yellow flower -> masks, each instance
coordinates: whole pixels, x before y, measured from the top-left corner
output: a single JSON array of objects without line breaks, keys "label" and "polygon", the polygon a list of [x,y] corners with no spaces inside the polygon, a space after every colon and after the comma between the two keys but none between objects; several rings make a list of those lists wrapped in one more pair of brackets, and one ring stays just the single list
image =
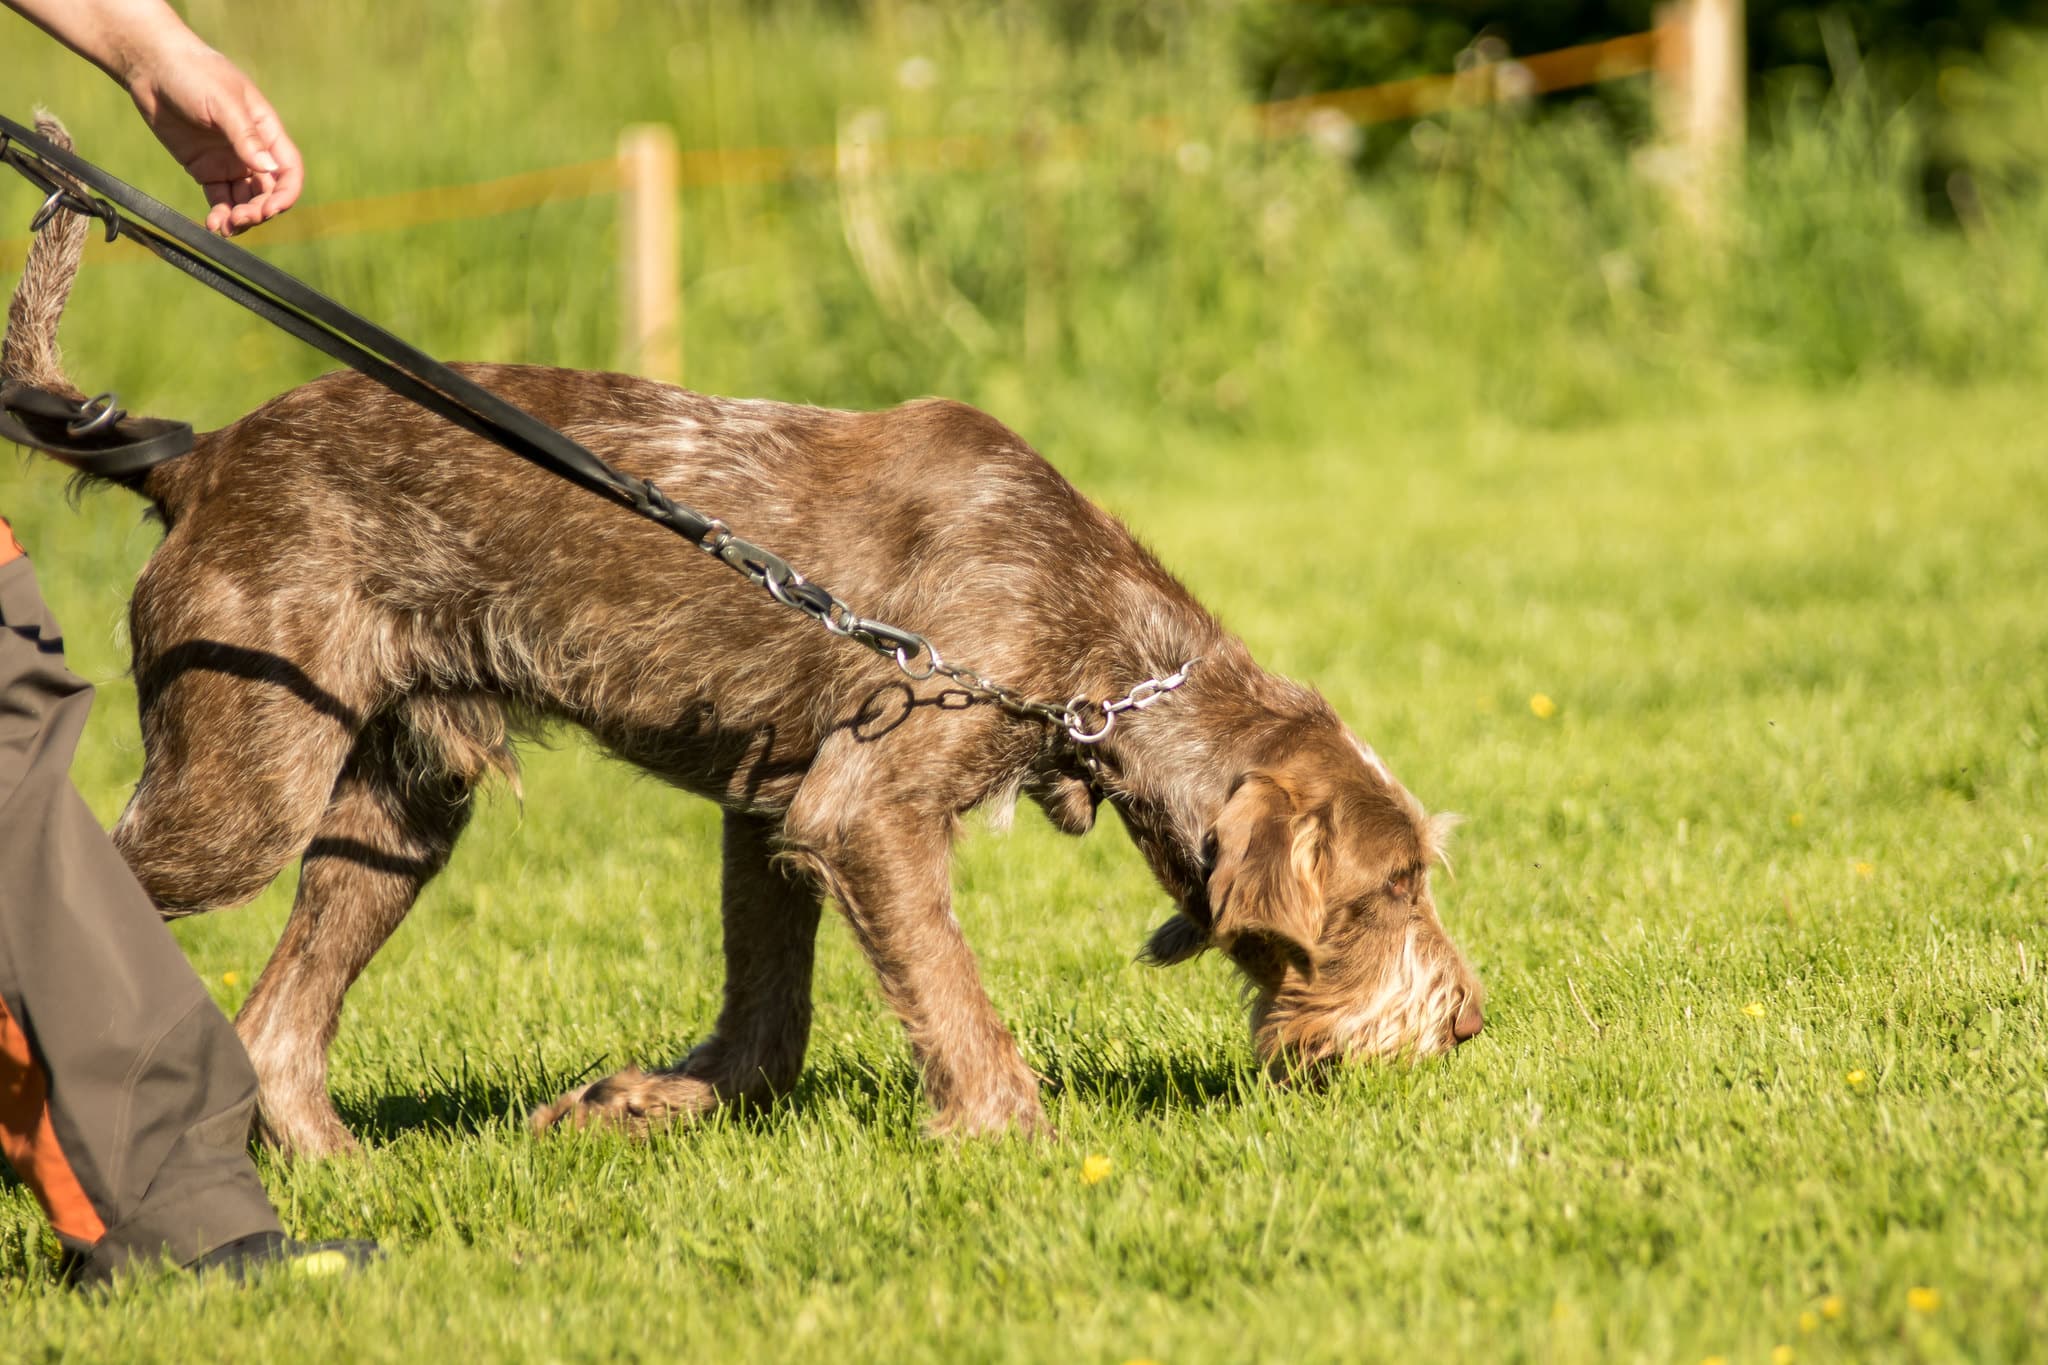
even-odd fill
[{"label": "yellow flower", "polygon": [[1855,873],[1859,878],[1868,879],[1874,875],[1874,869],[1872,864],[1866,861],[1859,861],[1853,865]]},{"label": "yellow flower", "polygon": [[1803,1333],[1810,1333],[1816,1331],[1820,1325],[1820,1317],[1810,1309],[1800,1312],[1798,1319],[1799,1330]]},{"label": "yellow flower", "polygon": [[1853,1089],[1864,1089],[1869,1083],[1870,1078],[1868,1072],[1860,1067],[1847,1072],[1845,1076],[1846,1083]]},{"label": "yellow flower", "polygon": [[1907,1306],[1914,1312],[1924,1315],[1933,1314],[1941,1305],[1941,1294],[1938,1289],[1924,1286],[1915,1286],[1908,1289],[1907,1296]]},{"label": "yellow flower", "polygon": [[1759,1020],[1765,1017],[1767,1013],[1766,1007],[1760,1002],[1752,1002],[1742,1007],[1742,1013],[1750,1018]]},{"label": "yellow flower", "polygon": [[232,970],[223,973],[220,979],[222,984],[229,987],[236,985],[240,979],[239,972]]},{"label": "yellow flower", "polygon": [[1841,1318],[1845,1310],[1844,1301],[1838,1296],[1830,1295],[1821,1300],[1820,1309],[1821,1316],[1831,1322]]},{"label": "yellow flower", "polygon": [[1529,706],[1532,713],[1539,719],[1548,719],[1555,715],[1558,705],[1547,695],[1542,693],[1532,694],[1529,700]]},{"label": "yellow flower", "polygon": [[1796,1358],[1796,1353],[1790,1345],[1786,1344],[1775,1345],[1770,1353],[1771,1365],[1792,1365]]},{"label": "yellow flower", "polygon": [[1791,827],[1796,829],[1803,827],[1805,820],[1803,813],[1797,812],[1792,812],[1788,818],[1788,822]]},{"label": "yellow flower", "polygon": [[1092,1186],[1106,1179],[1112,1173],[1113,1163],[1107,1156],[1099,1154],[1090,1154],[1083,1160],[1080,1173],[1083,1183]]},{"label": "yellow flower", "polygon": [[1700,1365],[1728,1365],[1726,1356],[1715,1355],[1703,1358]]}]

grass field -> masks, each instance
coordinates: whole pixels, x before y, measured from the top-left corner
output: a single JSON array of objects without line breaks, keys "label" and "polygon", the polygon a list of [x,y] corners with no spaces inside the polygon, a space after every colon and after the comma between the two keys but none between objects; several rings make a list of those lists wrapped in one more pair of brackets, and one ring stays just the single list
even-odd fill
[{"label": "grass field", "polygon": [[[1217,149],[1208,188],[1131,156],[903,186],[890,218],[935,299],[958,293],[989,330],[892,311],[847,256],[843,207],[825,187],[692,192],[690,377],[705,388],[858,404],[944,389],[989,405],[1122,516],[1277,670],[1315,682],[1428,805],[1466,815],[1438,905],[1490,989],[1485,1034],[1440,1064],[1362,1069],[1325,1094],[1281,1093],[1258,1079],[1228,966],[1209,959],[1159,973],[1130,960],[1166,904],[1118,830],[1067,841],[1027,810],[1008,836],[976,829],[960,854],[957,902],[995,1001],[1047,1083],[1056,1142],[931,1143],[907,1050],[842,924],[826,920],[811,1063],[797,1095],[769,1114],[655,1137],[531,1137],[522,1115],[581,1074],[676,1054],[708,1027],[717,999],[716,812],[608,764],[571,736],[527,754],[525,801],[500,793],[354,994],[334,1053],[337,1104],[368,1145],[363,1157],[264,1172],[293,1231],[379,1237],[390,1260],[355,1280],[235,1289],[166,1277],[87,1302],[52,1285],[34,1201],[0,1185],[0,1359],[1596,1360],[1995,1360],[2044,1355],[2048,1221],[2048,451],[2031,351],[2006,345],[2036,287],[2020,249],[1927,233],[1852,174],[1862,152],[1795,137],[1759,158],[1757,177],[1849,176],[1840,196],[1761,209],[1733,250],[1775,272],[1719,289],[1688,281],[1616,152],[1572,151],[1569,133],[1530,152],[1587,181],[1587,222],[1552,225],[1559,184],[1536,171],[1473,216],[1444,207],[1471,182],[1415,168],[1363,183],[1314,155]],[[364,7],[344,2],[252,39],[266,79],[303,46],[301,144],[332,149],[334,193],[462,180],[600,154],[617,122],[656,113],[728,143],[830,141],[841,103],[925,98],[881,84],[922,42],[990,123],[1016,112],[973,92],[1028,86],[1040,111],[1087,97],[1194,104],[1228,86],[1214,24],[1101,93],[1114,53],[994,40],[963,18],[933,36],[904,16],[819,39],[777,6],[747,25],[709,6],[668,51],[632,52],[605,83],[595,38],[544,51],[509,20],[489,32],[516,78],[591,77],[545,112],[481,76],[449,115],[458,134],[411,147],[392,128],[437,116],[398,58],[349,69],[334,44]],[[608,208],[585,203],[476,226],[278,250],[275,257],[449,354],[607,364],[609,317]],[[108,262],[85,281],[68,341],[80,379],[162,411],[220,420],[320,366],[150,266]],[[0,463],[0,505],[35,552],[79,670],[104,685],[77,778],[110,821],[140,765],[119,617],[154,536],[121,493],[70,506],[50,465]],[[180,924],[177,934],[227,1009],[252,986],[289,903],[283,884],[251,906]],[[63,70],[47,99],[147,167],[114,96]],[[748,51],[697,104],[651,93],[715,47]],[[486,43],[431,5],[402,39],[457,63]],[[1036,248],[1005,207],[1035,187],[1069,234]],[[187,344],[112,324],[137,299]],[[393,116],[352,133],[343,99]]]}]

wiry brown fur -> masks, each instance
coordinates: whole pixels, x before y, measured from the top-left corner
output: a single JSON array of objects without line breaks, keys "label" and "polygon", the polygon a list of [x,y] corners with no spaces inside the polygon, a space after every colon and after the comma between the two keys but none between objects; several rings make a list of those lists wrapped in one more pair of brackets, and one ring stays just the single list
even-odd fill
[{"label": "wiry brown fur", "polygon": [[[0,341],[0,376],[74,398],[81,397],[65,377],[57,344],[57,325],[74,282],[92,220],[80,215],[59,212],[37,236],[35,268],[27,268],[10,305],[4,341]],[[34,123],[37,133],[61,150],[70,151],[73,145],[63,125],[45,111],[37,110]]]},{"label": "wiry brown fur", "polygon": [[[1179,908],[1147,948],[1162,963],[1217,946],[1246,973],[1259,1049],[1278,1073],[1345,1054],[1435,1053],[1479,1028],[1479,985],[1438,922],[1427,886],[1437,827],[1315,693],[1267,673],[1129,534],[992,417],[944,400],[864,414],[708,397],[621,375],[473,365],[466,372],[603,455],[774,548],[869,614],[927,632],[948,653],[1037,696],[1111,696],[1199,655],[1191,683],[1156,708],[1126,716],[1091,768],[1046,729],[934,682],[911,686],[888,661],[828,635],[665,532],[508,456],[351,373],[326,376],[269,402],[141,481],[168,530],[136,587],[130,618],[147,761],[115,838],[167,915],[245,901],[297,856],[304,868],[288,927],[238,1021],[260,1077],[265,1131],[290,1151],[317,1155],[352,1145],[325,1095],[326,1054],[347,988],[447,859],[481,779],[513,768],[513,718],[576,723],[617,756],[724,807],[725,1002],[711,1037],[670,1068],[626,1071],[564,1095],[535,1122],[646,1124],[788,1091],[808,1039],[813,941],[825,896],[843,913],[907,1030],[941,1131],[1042,1128],[1036,1081],[988,1000],[949,900],[949,849],[962,813],[1028,794],[1075,834],[1110,800]],[[17,327],[53,327],[54,314],[17,311]],[[22,336],[20,355],[47,354],[48,336]]]}]

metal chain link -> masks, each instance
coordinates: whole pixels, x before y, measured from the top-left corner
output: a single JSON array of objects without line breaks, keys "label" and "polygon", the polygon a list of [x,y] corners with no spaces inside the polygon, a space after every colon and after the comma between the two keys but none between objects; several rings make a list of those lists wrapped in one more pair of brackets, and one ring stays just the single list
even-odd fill
[{"label": "metal chain link", "polygon": [[[1122,712],[1146,709],[1185,684],[1200,658],[1190,659],[1170,674],[1141,681],[1120,698],[1094,699],[1080,693],[1063,703],[1033,698],[970,667],[946,661],[936,647],[922,634],[857,614],[842,598],[808,579],[780,556],[734,534],[721,519],[704,519],[667,498],[651,482],[640,481],[639,511],[680,531],[701,549],[743,575],[776,601],[815,620],[830,633],[847,638],[893,660],[900,672],[914,683],[942,675],[971,694],[994,702],[1012,714],[1056,725],[1077,745],[1096,745],[1108,737]],[[691,534],[692,519],[707,525],[701,536]]]}]

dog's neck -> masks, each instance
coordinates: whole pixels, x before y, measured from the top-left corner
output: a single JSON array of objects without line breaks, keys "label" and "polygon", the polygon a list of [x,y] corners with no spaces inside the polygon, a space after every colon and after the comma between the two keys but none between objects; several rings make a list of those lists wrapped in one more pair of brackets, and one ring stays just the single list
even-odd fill
[{"label": "dog's neck", "polygon": [[1100,746],[1080,746],[1082,766],[1097,793],[1110,799],[1127,821],[1141,822],[1175,846],[1188,861],[1199,864],[1207,837],[1238,778],[1261,765],[1289,731],[1308,723],[1336,722],[1326,703],[1313,692],[1258,667],[1240,640],[1218,631],[1184,686],[1141,712],[1126,712],[1114,733]]}]

